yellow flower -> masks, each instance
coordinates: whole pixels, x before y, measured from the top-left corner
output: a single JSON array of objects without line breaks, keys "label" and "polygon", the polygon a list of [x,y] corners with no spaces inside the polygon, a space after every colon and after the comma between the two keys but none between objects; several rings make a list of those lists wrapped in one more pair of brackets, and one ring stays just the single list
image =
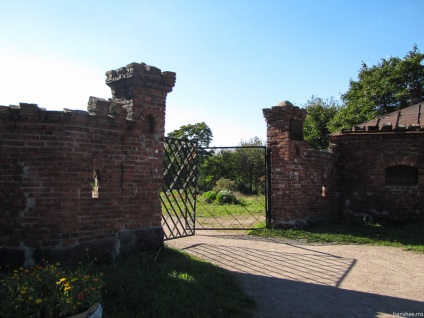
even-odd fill
[{"label": "yellow flower", "polygon": [[43,300],[42,299],[38,299],[34,302],[37,304],[41,304]]},{"label": "yellow flower", "polygon": [[62,278],[57,282],[55,283],[58,285],[64,282],[65,280],[66,282],[66,278]]}]

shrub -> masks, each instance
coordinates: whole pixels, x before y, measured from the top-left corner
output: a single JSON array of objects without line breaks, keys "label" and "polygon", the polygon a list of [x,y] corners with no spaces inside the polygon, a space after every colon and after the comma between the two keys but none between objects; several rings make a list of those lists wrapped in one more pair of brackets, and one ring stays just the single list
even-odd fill
[{"label": "shrub", "polygon": [[217,196],[217,192],[213,191],[207,191],[202,194],[202,196],[206,202],[211,203],[215,200]]},{"label": "shrub", "polygon": [[216,182],[216,183],[212,191],[219,192],[223,190],[233,191],[236,190],[236,185],[234,181],[229,179],[221,178]]},{"label": "shrub", "polygon": [[0,316],[5,318],[12,317],[68,317],[86,310],[95,303],[101,301],[101,295],[104,285],[102,274],[98,275],[92,275],[88,274],[88,269],[81,266],[74,271],[66,271],[60,268],[60,264],[53,265],[43,261],[40,265],[25,269],[21,268],[14,270],[9,273],[0,275]]},{"label": "shrub", "polygon": [[222,190],[217,194],[216,199],[220,204],[232,204],[237,203],[237,200],[235,196],[231,191],[227,190]]}]

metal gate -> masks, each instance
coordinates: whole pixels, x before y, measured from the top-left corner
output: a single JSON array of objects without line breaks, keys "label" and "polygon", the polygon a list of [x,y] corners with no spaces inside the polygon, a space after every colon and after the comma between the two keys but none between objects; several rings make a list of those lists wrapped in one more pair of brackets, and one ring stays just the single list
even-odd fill
[{"label": "metal gate", "polygon": [[165,138],[164,143],[164,180],[160,197],[162,205],[162,225],[164,232],[165,240],[194,235],[195,231],[196,193],[197,166],[197,143],[184,140],[169,138]]},{"label": "metal gate", "polygon": [[220,147],[202,148],[199,154],[199,172],[197,185],[196,230],[245,230],[260,227],[266,227],[270,224],[269,205],[270,188],[268,182],[269,178],[268,174],[269,158],[266,146],[244,146],[240,147]]},{"label": "metal gate", "polygon": [[197,148],[194,142],[170,138],[165,138],[164,175],[164,182],[161,193],[162,211],[162,224],[165,234],[165,240],[194,235],[196,230],[243,230],[261,227],[268,227],[270,223],[270,212],[269,155],[265,146],[223,147]]}]

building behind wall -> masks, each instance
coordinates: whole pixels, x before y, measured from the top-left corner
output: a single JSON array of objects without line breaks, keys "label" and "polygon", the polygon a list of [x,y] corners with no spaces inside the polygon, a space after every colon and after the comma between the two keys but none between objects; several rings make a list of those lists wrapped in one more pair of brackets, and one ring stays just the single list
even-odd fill
[{"label": "building behind wall", "polygon": [[337,165],[339,202],[338,209],[343,213],[355,215],[367,215],[398,220],[424,218],[424,103],[419,103],[349,129],[345,129],[340,133],[330,135],[331,149],[338,156]]},{"label": "building behind wall", "polygon": [[31,264],[42,258],[79,261],[89,255],[111,259],[116,255],[136,249],[156,249],[163,245],[163,231],[161,227],[161,209],[159,190],[162,183],[163,145],[166,97],[175,84],[175,72],[162,72],[157,68],[143,64],[133,63],[106,73],[106,83],[112,89],[112,98],[108,100],[90,97],[87,111],[47,111],[34,104],[22,104],[8,107],[0,106],[0,159],[1,165],[0,190],[0,263]]}]

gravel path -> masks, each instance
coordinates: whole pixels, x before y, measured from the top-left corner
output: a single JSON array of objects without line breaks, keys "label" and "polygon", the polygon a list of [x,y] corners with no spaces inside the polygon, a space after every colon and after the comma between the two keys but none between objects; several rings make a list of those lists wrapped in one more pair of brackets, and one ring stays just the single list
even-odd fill
[{"label": "gravel path", "polygon": [[299,241],[275,238],[260,238],[233,232],[198,231],[195,236],[167,241],[168,246],[174,247],[236,273],[246,293],[256,300],[257,306],[255,317],[379,317],[393,317],[393,314],[424,314],[424,255],[405,251],[398,248],[374,246],[325,244],[309,244]]}]

